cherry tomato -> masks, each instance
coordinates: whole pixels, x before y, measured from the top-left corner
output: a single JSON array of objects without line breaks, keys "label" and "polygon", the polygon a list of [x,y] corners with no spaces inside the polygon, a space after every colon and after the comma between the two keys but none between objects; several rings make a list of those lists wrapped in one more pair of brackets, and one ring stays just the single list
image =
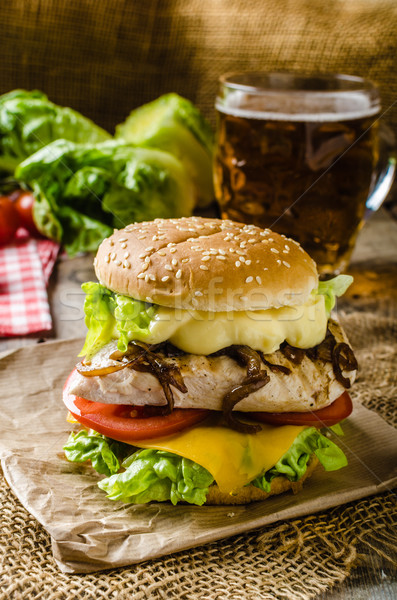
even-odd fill
[{"label": "cherry tomato", "polygon": [[311,412],[296,412],[274,413],[257,412],[243,413],[251,418],[261,422],[278,425],[305,425],[319,427],[332,426],[343,420],[351,414],[353,407],[351,399],[348,393],[344,392],[343,394],[327,407]]},{"label": "cherry tomato", "polygon": [[32,193],[21,191],[15,201],[15,207],[19,215],[20,219],[20,224],[26,229],[33,235],[37,235],[39,233],[35,224],[33,217],[33,207],[35,199]]},{"label": "cherry tomato", "polygon": [[141,407],[94,402],[71,394],[67,391],[67,381],[64,388],[63,399],[66,406],[75,419],[85,426],[116,440],[131,443],[138,440],[162,437],[178,432],[205,419],[211,411],[204,409],[175,409],[169,414],[161,416],[151,416],[150,414],[153,410],[149,411],[150,416],[146,416],[147,412]]},{"label": "cherry tomato", "polygon": [[0,196],[0,245],[6,245],[12,241],[16,232],[20,225],[20,220],[19,215],[12,201],[6,196]]}]

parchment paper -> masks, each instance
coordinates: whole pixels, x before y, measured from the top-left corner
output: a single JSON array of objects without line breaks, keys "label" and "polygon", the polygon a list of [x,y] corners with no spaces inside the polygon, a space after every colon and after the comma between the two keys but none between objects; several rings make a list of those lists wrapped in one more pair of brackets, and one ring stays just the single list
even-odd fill
[{"label": "parchment paper", "polygon": [[309,514],[389,489],[397,485],[397,431],[374,413],[357,403],[353,414],[344,425],[345,436],[338,439],[348,458],[349,465],[341,471],[326,473],[319,467],[298,496],[289,493],[244,507],[212,507],[174,506],[166,504],[132,505],[109,501],[96,484],[100,477],[88,466],[69,463],[63,458],[62,447],[68,436],[70,426],[66,421],[66,411],[60,397],[64,381],[75,364],[83,340],[69,340],[22,348],[4,356],[0,361],[0,461],[7,481],[21,502],[51,534],[54,558],[63,572],[88,572],[135,563],[213,541],[285,519]]}]

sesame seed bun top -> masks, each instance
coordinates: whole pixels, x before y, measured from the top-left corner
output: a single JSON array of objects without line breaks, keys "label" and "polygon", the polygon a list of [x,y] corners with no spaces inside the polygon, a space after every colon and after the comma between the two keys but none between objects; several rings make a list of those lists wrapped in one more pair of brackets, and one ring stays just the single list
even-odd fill
[{"label": "sesame seed bun top", "polygon": [[102,284],[113,291],[141,300],[172,308],[191,309],[207,311],[257,310],[287,306],[301,305],[306,302],[311,292],[318,284],[318,277],[315,263],[296,242],[269,230],[228,220],[191,217],[178,219],[157,219],[153,221],[131,224],[104,240],[98,250],[94,264],[97,277]]}]

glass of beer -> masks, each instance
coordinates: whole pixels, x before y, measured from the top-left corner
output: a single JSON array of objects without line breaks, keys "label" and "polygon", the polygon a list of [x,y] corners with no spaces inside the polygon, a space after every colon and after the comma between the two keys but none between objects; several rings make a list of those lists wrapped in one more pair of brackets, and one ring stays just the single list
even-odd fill
[{"label": "glass of beer", "polygon": [[347,267],[358,233],[367,212],[378,208],[391,188],[396,160],[390,146],[384,151],[379,127],[380,105],[379,92],[373,83],[357,77],[342,75],[305,76],[295,74],[250,72],[222,76],[216,101],[217,117],[217,141],[214,162],[215,191],[222,217],[270,228],[297,240],[317,262],[320,274],[338,273]]}]

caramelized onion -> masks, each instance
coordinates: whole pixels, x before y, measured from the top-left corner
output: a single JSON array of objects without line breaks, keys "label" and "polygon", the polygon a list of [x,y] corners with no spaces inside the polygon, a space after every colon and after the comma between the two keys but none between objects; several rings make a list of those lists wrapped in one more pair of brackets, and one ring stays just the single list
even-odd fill
[{"label": "caramelized onion", "polygon": [[101,376],[110,374],[121,370],[127,367],[132,366],[133,361],[124,362],[117,365],[110,365],[103,367],[93,367],[88,365],[81,362],[76,365],[76,369],[78,373],[86,377]]},{"label": "caramelized onion", "polygon": [[260,356],[263,363],[264,364],[269,367],[269,368],[272,372],[276,372],[278,371],[283,373],[287,375],[291,373],[291,371],[287,366],[271,363],[266,359],[264,353],[260,351],[257,352]]},{"label": "caramelized onion", "polygon": [[226,355],[235,360],[241,366],[245,366],[247,369],[247,378],[260,373],[261,369],[261,359],[258,353],[247,345],[230,345],[211,355],[214,356]]},{"label": "caramelized onion", "polygon": [[351,387],[350,379],[343,375],[342,370],[346,370],[350,371],[358,368],[357,362],[352,350],[346,343],[342,342],[335,345],[332,355],[332,362],[334,374],[337,381],[347,389]]},{"label": "caramelized onion", "polygon": [[174,407],[174,399],[171,385],[183,393],[187,393],[187,389],[178,366],[169,362],[162,357],[154,353],[165,350],[168,353],[174,351],[172,345],[167,343],[150,346],[142,342],[133,341],[128,344],[127,351],[123,353],[119,351],[113,352],[110,358],[117,360],[124,360],[131,356],[135,356],[132,360],[125,362],[122,368],[129,366],[137,371],[150,373],[156,377],[161,385],[167,402],[167,406],[164,414],[172,411]]},{"label": "caramelized onion", "polygon": [[286,358],[296,365],[300,365],[303,360],[305,355],[305,350],[291,346],[285,342],[280,348],[281,352],[283,353]]},{"label": "caramelized onion", "polygon": [[235,387],[226,394],[223,400],[223,413],[225,421],[229,427],[243,433],[256,433],[261,430],[261,426],[259,425],[250,424],[239,421],[233,413],[233,409],[239,402],[252,393],[265,386],[270,380],[270,378],[264,370],[259,373],[244,380],[242,384]]}]

